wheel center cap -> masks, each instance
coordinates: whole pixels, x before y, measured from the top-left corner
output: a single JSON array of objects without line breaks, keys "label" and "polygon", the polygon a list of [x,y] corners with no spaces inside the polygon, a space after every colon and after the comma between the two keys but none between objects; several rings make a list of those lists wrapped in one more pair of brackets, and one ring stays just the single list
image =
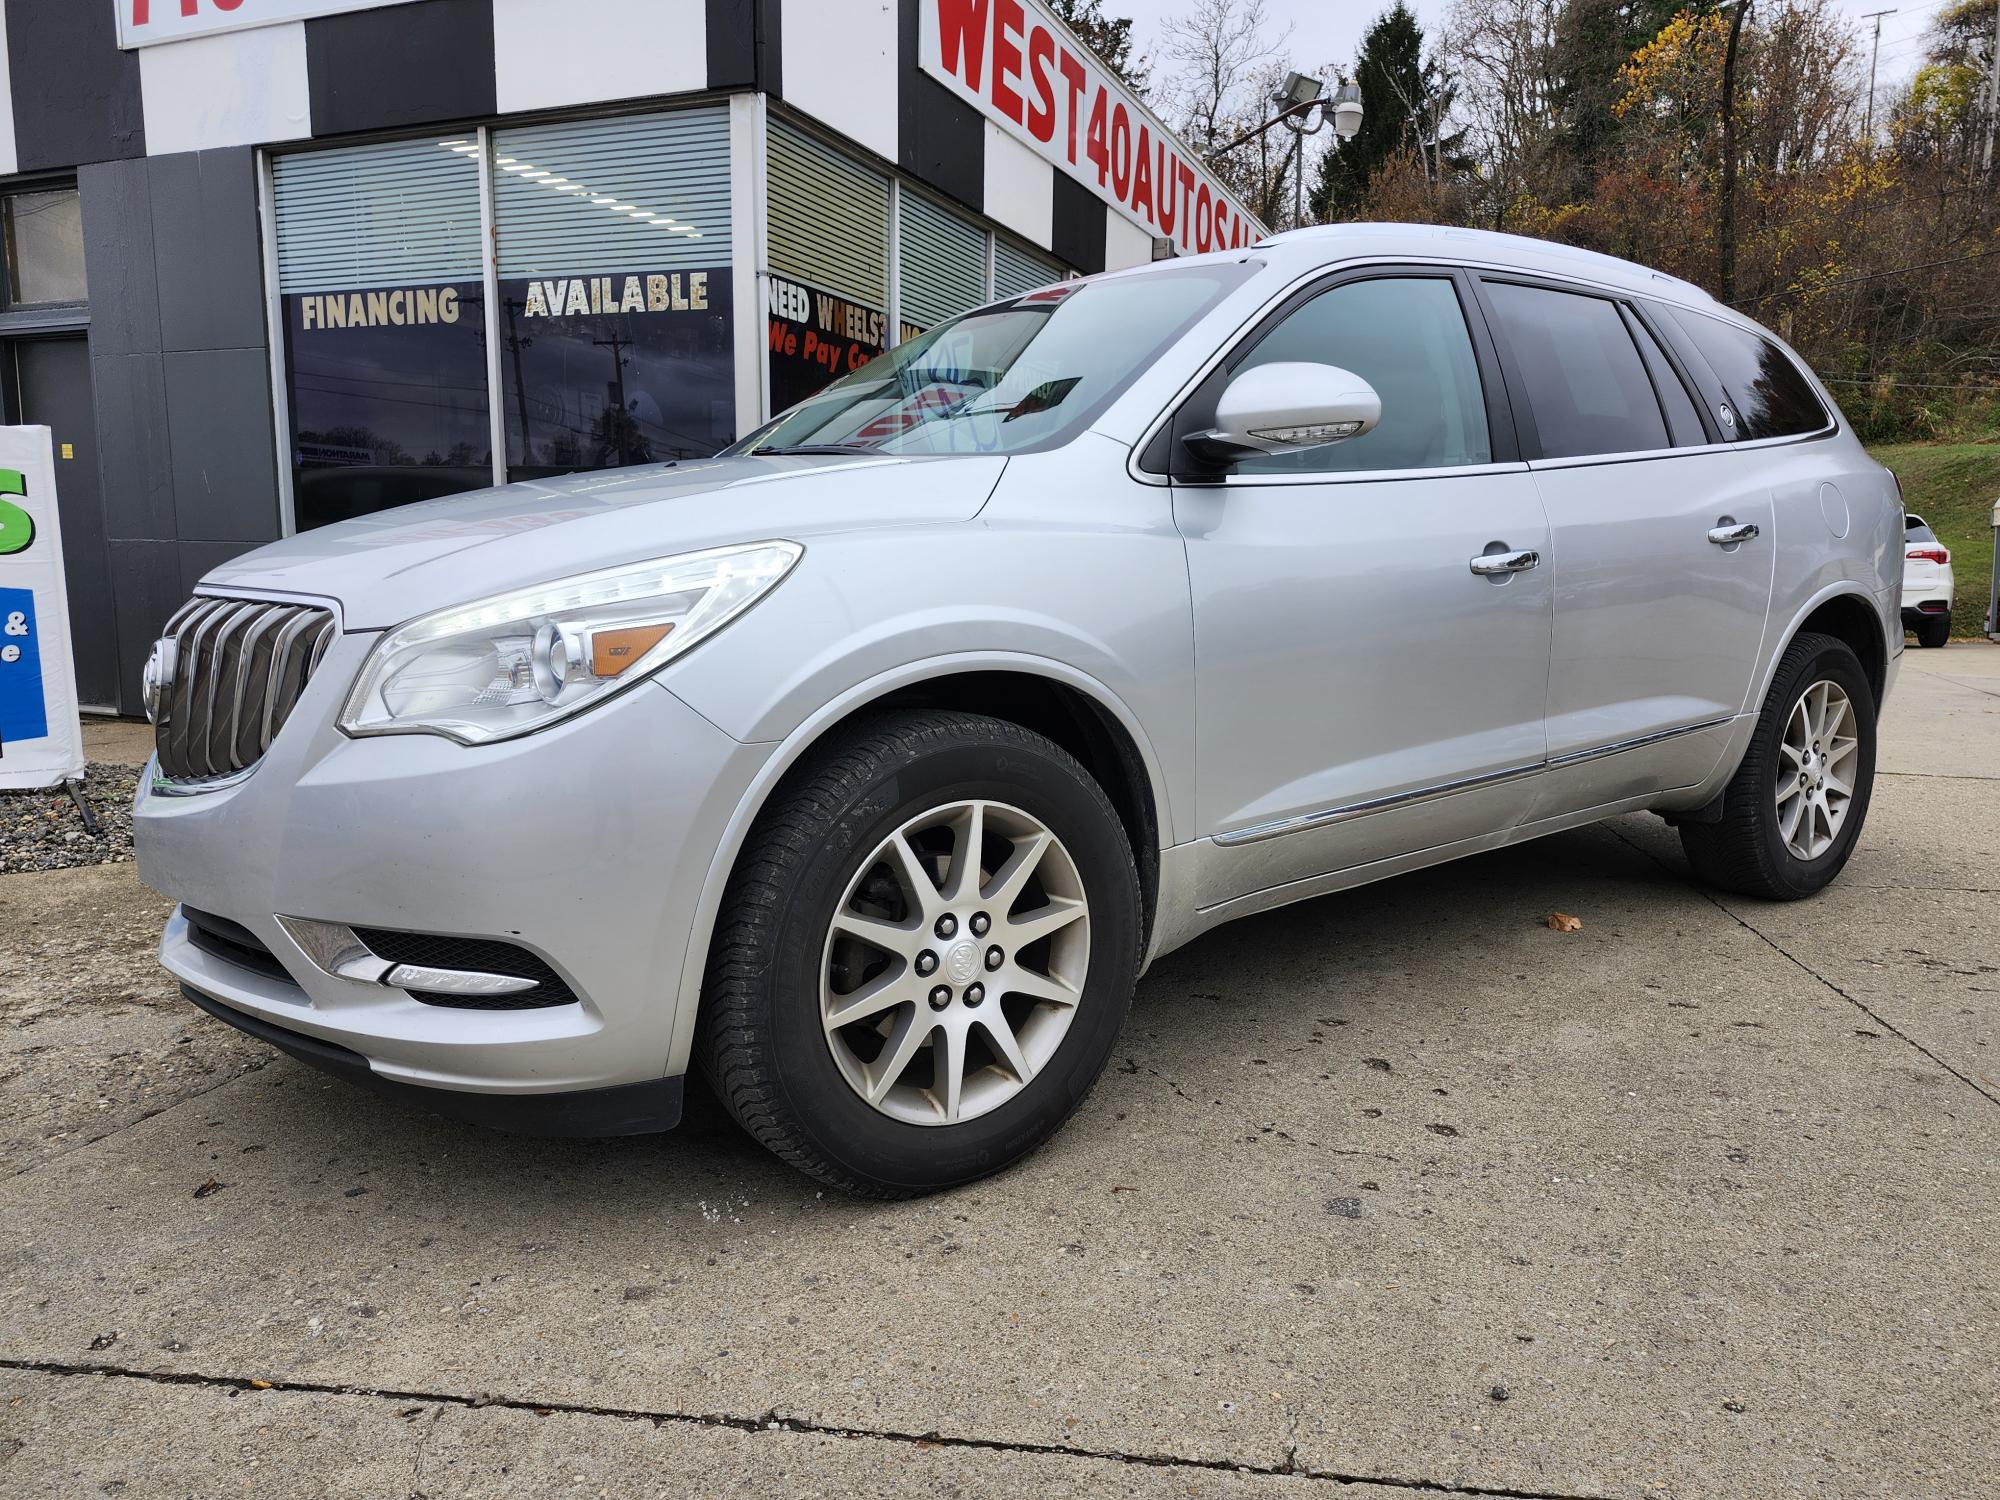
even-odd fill
[{"label": "wheel center cap", "polygon": [[947,950],[943,957],[942,968],[948,982],[960,986],[970,983],[980,972],[980,952],[977,944],[968,940],[959,942]]}]

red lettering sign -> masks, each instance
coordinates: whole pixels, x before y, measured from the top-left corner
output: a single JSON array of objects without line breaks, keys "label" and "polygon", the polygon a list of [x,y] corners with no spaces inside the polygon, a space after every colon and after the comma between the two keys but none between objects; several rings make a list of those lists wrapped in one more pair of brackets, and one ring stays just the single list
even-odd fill
[{"label": "red lettering sign", "polygon": [[923,68],[1058,167],[1099,192],[1151,233],[1175,239],[1185,250],[1198,251],[1241,246],[1261,231],[1218,181],[1176,150],[1166,129],[1141,102],[1079,48],[1041,0],[920,0],[920,61]]}]

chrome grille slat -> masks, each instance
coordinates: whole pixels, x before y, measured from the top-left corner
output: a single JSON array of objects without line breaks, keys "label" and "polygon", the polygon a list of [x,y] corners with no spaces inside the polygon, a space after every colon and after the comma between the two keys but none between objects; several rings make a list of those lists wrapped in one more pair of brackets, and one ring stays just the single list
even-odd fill
[{"label": "chrome grille slat", "polygon": [[173,680],[160,705],[155,735],[160,774],[169,781],[197,783],[233,776],[255,764],[269,749],[338,631],[330,610],[286,602],[198,596],[170,617],[166,635],[175,642]]}]

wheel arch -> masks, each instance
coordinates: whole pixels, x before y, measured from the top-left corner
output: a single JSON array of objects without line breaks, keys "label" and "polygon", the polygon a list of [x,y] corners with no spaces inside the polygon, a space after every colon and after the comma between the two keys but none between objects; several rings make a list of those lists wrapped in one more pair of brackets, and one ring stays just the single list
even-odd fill
[{"label": "wheel arch", "polygon": [[1763,701],[1781,659],[1797,636],[1808,632],[1830,635],[1845,642],[1859,658],[1879,710],[1888,682],[1890,643],[1882,611],[1875,600],[1855,586],[1837,586],[1821,591],[1800,608],[1770,655],[1755,694],[1746,705],[1746,711],[1754,711]]},{"label": "wheel arch", "polygon": [[1100,682],[1056,660],[1010,653],[965,653],[913,663],[877,676],[836,697],[785,737],[741,799],[711,860],[691,929],[679,981],[668,1073],[683,1073],[689,1065],[703,979],[725,886],[756,819],[793,770],[832,735],[860,716],[899,707],[952,709],[1004,719],[1043,734],[1078,758],[1103,786],[1128,834],[1140,875],[1143,906],[1142,953],[1158,915],[1161,845],[1172,840],[1171,814],[1163,771],[1142,726],[1126,704]]}]

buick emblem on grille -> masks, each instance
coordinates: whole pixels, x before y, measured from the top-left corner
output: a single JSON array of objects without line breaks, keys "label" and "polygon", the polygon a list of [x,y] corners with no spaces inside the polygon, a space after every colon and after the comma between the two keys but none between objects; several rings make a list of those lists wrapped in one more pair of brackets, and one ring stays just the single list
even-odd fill
[{"label": "buick emblem on grille", "polygon": [[176,641],[170,637],[156,640],[144,666],[142,674],[142,700],[145,714],[149,722],[157,722],[160,708],[173,684],[177,655]]}]

